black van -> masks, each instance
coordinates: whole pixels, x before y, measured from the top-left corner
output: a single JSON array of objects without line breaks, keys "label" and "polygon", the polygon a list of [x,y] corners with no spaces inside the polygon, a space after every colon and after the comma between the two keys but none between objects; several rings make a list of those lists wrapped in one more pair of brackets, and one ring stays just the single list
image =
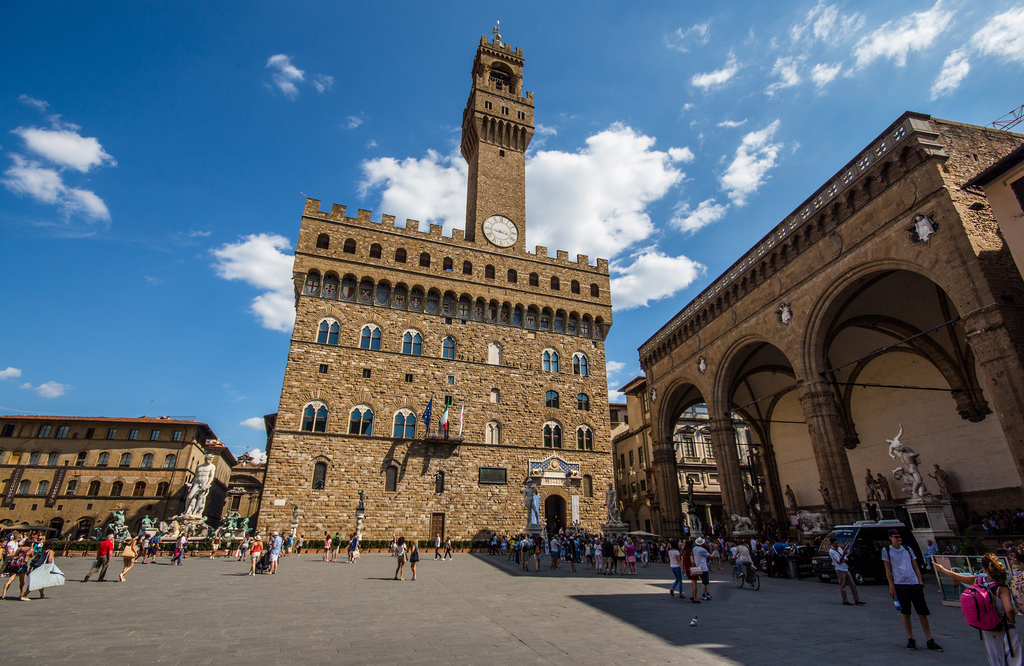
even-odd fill
[{"label": "black van", "polygon": [[903,546],[913,550],[918,560],[918,565],[922,566],[922,552],[911,531],[899,520],[884,520],[882,521],[859,521],[849,525],[838,525],[825,537],[813,559],[812,572],[823,582],[829,582],[836,579],[835,572],[829,553],[831,539],[835,537],[848,554],[847,559],[853,580],[858,586],[869,580],[886,582],[885,568],[881,558],[882,548],[891,544],[887,533],[892,529],[898,529],[903,537]]}]

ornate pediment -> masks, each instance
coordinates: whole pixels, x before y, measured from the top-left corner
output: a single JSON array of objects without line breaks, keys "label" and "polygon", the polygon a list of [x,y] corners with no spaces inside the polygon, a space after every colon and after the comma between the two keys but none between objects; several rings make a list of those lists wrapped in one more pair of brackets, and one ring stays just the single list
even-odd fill
[{"label": "ornate pediment", "polygon": [[531,478],[539,480],[542,485],[563,485],[573,479],[581,479],[580,464],[566,461],[556,454],[540,460],[529,460],[528,474]]}]

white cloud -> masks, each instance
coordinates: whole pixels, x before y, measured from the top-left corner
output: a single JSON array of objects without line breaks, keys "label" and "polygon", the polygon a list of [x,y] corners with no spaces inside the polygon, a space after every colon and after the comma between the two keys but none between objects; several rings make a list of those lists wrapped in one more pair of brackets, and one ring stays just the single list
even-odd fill
[{"label": "white cloud", "polygon": [[96,137],[83,137],[70,125],[65,124],[51,129],[32,127],[19,127],[11,131],[23,139],[29,150],[59,165],[69,167],[83,173],[87,172],[93,167],[105,164],[116,165],[114,158],[105,152]]},{"label": "white cloud", "polygon": [[288,332],[292,329],[295,315],[292,276],[293,256],[284,252],[291,249],[290,242],[284,236],[269,234],[254,234],[245,237],[237,243],[228,243],[212,251],[217,260],[214,267],[219,277],[229,280],[241,280],[262,291],[252,302],[250,309],[261,321],[262,326],[269,329]]},{"label": "white cloud", "polygon": [[204,238],[209,236],[213,233],[211,231],[195,230],[190,230],[184,235],[190,238]]},{"label": "white cloud", "polygon": [[248,428],[261,431],[265,431],[265,423],[263,417],[252,417],[242,421],[239,425]]},{"label": "white cloud", "polygon": [[667,37],[666,42],[668,47],[684,53],[688,52],[690,44],[701,46],[706,45],[710,38],[710,27],[708,23],[696,24],[687,29],[677,28],[676,31]]},{"label": "white cloud", "polygon": [[162,284],[162,280],[158,278],[152,276],[144,276],[144,280],[149,284],[154,285],[158,285]]},{"label": "white cloud", "polygon": [[364,122],[363,119],[357,116],[348,116],[346,120],[345,127],[348,129],[354,129],[360,126]]},{"label": "white cloud", "polygon": [[985,26],[974,34],[970,43],[982,54],[1000,57],[1005,61],[1011,61],[1024,63],[1024,7],[1016,7],[1005,12],[991,17]]},{"label": "white cloud", "polygon": [[446,233],[455,227],[464,227],[465,221],[468,166],[457,151],[444,157],[431,149],[423,159],[407,158],[402,160],[386,157],[365,161],[361,164],[364,176],[359,187],[360,196],[364,196],[375,190],[381,191],[380,211],[395,216],[400,223],[407,219],[413,219],[425,223],[431,222],[444,225]]},{"label": "white cloud", "polygon": [[860,39],[853,51],[858,67],[864,67],[879,58],[889,58],[901,67],[905,66],[907,55],[912,51],[922,51],[930,47],[948,27],[953,17],[952,12],[945,11],[941,8],[942,0],[938,0],[930,10],[915,13],[895,21],[889,21],[873,32]]},{"label": "white cloud", "polygon": [[687,102],[689,103],[685,103],[681,108],[681,111],[685,112],[691,110],[695,108],[695,104],[693,103]]},{"label": "white cloud", "polygon": [[718,123],[717,124],[718,127],[729,128],[736,128],[741,126],[747,123],[749,119],[745,119],[741,121],[725,120]]},{"label": "white cloud", "polygon": [[334,80],[333,76],[319,74],[314,76],[313,84],[318,93],[323,93],[329,90],[333,87]]},{"label": "white cloud", "polygon": [[695,156],[691,149],[687,147],[680,148],[669,148],[667,152],[672,160],[678,162],[689,163],[695,160]]},{"label": "white cloud", "polygon": [[812,81],[820,88],[822,88],[836,78],[839,74],[842,67],[842,63],[838,63],[831,65],[823,63],[818,63],[812,68],[811,77]]},{"label": "white cloud", "polygon": [[377,143],[376,141],[371,139],[366,144],[366,148],[370,149],[375,148],[379,145]]},{"label": "white cloud", "polygon": [[616,390],[612,389],[609,386],[608,391],[608,400],[609,404],[621,404],[626,402],[626,396]]},{"label": "white cloud", "polygon": [[[265,452],[259,449],[255,449],[247,453],[253,458],[253,463],[257,465],[263,464],[267,462],[267,457]],[[260,429],[263,429],[263,422],[260,418]]]},{"label": "white cloud", "polygon": [[734,55],[731,54],[725,66],[721,69],[706,73],[694,75],[691,79],[691,84],[696,87],[706,90],[724,85],[727,82],[739,71],[740,67]]},{"label": "white cloud", "polygon": [[952,93],[960,84],[970,71],[970,65],[966,49],[958,49],[951,53],[944,61],[942,70],[934,82],[931,89],[931,100],[935,100],[939,97]]},{"label": "white cloud", "polygon": [[57,204],[62,208],[66,215],[79,214],[91,220],[110,221],[110,214],[104,202],[93,192],[77,188],[69,188],[64,184],[62,176],[57,170],[42,166],[36,161],[26,160],[20,155],[11,153],[13,164],[4,173],[3,183],[11,191],[20,195],[28,196],[42,203]]},{"label": "white cloud", "polygon": [[64,395],[65,391],[69,386],[53,381],[49,381],[37,386],[33,386],[29,383],[22,384],[19,388],[33,390],[44,399],[51,399]]},{"label": "white cloud", "polygon": [[775,166],[779,150],[783,147],[783,143],[772,143],[771,140],[780,126],[780,120],[777,119],[763,129],[751,132],[745,135],[731,162],[719,180],[722,187],[727,193],[732,203],[738,206],[744,206],[748,196],[752,195],[764,183],[767,172]]},{"label": "white cloud", "polygon": [[771,74],[779,77],[779,80],[774,82],[767,87],[765,92],[769,96],[773,96],[779,90],[796,86],[801,82],[801,77],[799,76],[798,69],[802,59],[794,56],[778,57],[772,69]]},{"label": "white cloud", "polygon": [[673,216],[669,221],[670,225],[685,233],[693,233],[703,227],[718,221],[726,214],[728,206],[716,203],[716,199],[708,199],[701,202],[695,210],[691,210],[689,204],[681,203],[675,207]]},{"label": "white cloud", "polygon": [[40,111],[45,111],[50,106],[46,101],[38,100],[26,94],[21,94],[18,99],[21,103],[27,106],[30,106]]},{"label": "white cloud", "polygon": [[617,361],[606,361],[606,370],[609,376],[619,372],[625,368],[625,363]]},{"label": "white cloud", "polygon": [[11,380],[20,377],[22,373],[20,369],[12,367],[8,367],[4,370],[0,371],[0,380]]},{"label": "white cloud", "polygon": [[627,266],[620,262],[613,262],[610,266],[611,273],[615,276],[611,280],[611,289],[613,308],[617,310],[627,310],[643,306],[647,306],[649,302],[664,299],[687,287],[706,271],[704,266],[684,256],[672,257],[653,249],[644,251],[633,257],[633,263]]},{"label": "white cloud", "polygon": [[286,98],[293,100],[298,97],[299,91],[296,83],[305,80],[305,72],[299,69],[292,64],[289,56],[282,54],[270,56],[265,67],[274,69],[272,76],[274,83]]},{"label": "white cloud", "polygon": [[864,22],[864,17],[857,13],[842,15],[837,5],[827,5],[823,2],[819,2],[815,7],[810,10],[802,23],[793,26],[790,31],[793,41],[808,40],[816,40],[827,43],[834,43],[850,37],[862,27]]},{"label": "white cloud", "polygon": [[557,136],[557,130],[556,128],[537,123],[535,130],[535,137],[539,135],[542,136]]}]

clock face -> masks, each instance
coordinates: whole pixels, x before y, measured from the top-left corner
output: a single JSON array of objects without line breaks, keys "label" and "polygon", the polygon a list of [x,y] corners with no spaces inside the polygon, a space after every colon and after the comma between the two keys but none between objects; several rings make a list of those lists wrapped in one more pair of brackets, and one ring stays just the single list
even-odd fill
[{"label": "clock face", "polygon": [[510,247],[515,243],[518,237],[518,230],[515,224],[506,217],[498,215],[493,215],[485,220],[483,226],[484,236],[493,244],[500,247]]}]

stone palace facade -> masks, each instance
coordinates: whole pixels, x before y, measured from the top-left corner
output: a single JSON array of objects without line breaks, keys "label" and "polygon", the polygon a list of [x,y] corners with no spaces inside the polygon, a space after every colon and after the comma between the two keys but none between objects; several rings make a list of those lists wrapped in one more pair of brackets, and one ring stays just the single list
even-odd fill
[{"label": "stone palace facade", "polygon": [[[559,251],[550,258],[546,247],[526,250],[525,152],[534,132],[534,94],[522,92],[523,51],[502,43],[482,37],[473,62],[471,92],[463,115],[462,152],[469,165],[466,226],[446,238],[434,223],[422,231],[413,219],[400,228],[389,214],[376,223],[367,210],[349,218],[343,205],[322,212],[319,201],[307,198],[295,255],[294,274],[297,313],[268,460],[259,520],[265,529],[289,529],[294,518],[307,538],[328,531],[353,532],[359,491],[366,492],[364,538],[390,537],[471,539],[524,530],[523,483],[528,477],[540,490],[542,520],[551,530],[577,522],[594,531],[605,520],[604,489],[613,478],[603,342],[612,324],[608,263]],[[449,407],[447,434],[438,429],[446,403]]]}]

